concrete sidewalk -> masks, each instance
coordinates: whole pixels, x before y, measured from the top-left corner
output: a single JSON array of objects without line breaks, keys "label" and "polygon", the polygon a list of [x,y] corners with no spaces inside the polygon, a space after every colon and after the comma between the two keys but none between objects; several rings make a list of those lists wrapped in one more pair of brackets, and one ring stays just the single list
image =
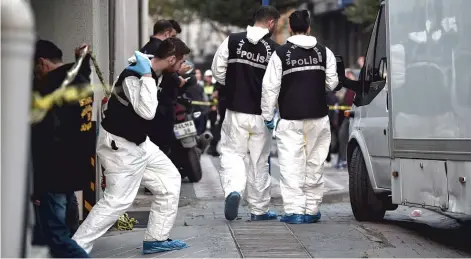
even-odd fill
[{"label": "concrete sidewalk", "polygon": [[[398,210],[387,213],[385,221],[377,223],[358,222],[354,219],[349,202],[337,203],[348,198],[348,173],[329,168],[325,171],[327,192],[321,205],[322,219],[318,224],[287,225],[278,221],[262,222],[250,222],[247,206],[243,204],[239,211],[240,219],[230,222],[226,221],[223,214],[224,199],[217,168],[218,159],[203,155],[201,162],[204,174],[199,184],[183,183],[182,187],[177,221],[170,238],[184,240],[191,246],[184,250],[144,256],[141,252],[144,228],[147,224],[151,199],[148,195],[139,194],[134,209],[128,212],[130,216],[136,218],[139,222],[134,231],[111,231],[97,241],[91,257],[117,257],[121,258],[142,257],[164,257],[173,258],[177,257],[208,258],[267,258],[351,257],[471,257],[470,228],[461,225],[454,220],[433,212],[424,210],[421,218],[412,218],[408,215],[414,209],[400,206]],[[272,209],[278,213],[282,213],[278,181],[279,177],[275,162],[272,171]],[[340,193],[338,199],[334,199],[336,193]]]},{"label": "concrete sidewalk", "polygon": [[[241,207],[240,216],[242,218],[228,223],[223,216],[223,203],[218,201],[200,201],[196,203],[180,208],[178,219],[172,233],[171,238],[184,240],[191,246],[183,250],[145,256],[141,254],[144,229],[122,232],[112,231],[97,241],[91,257],[113,257],[124,258],[141,257],[186,258],[275,258],[350,257],[360,258],[375,257],[406,257],[410,258],[439,257],[470,257],[471,248],[468,236],[470,229],[462,226],[454,220],[424,209],[422,218],[412,218],[408,215],[413,209],[400,206],[398,210],[388,213],[384,222],[377,223],[355,222],[348,203],[321,205],[322,219],[318,224],[287,225],[278,221],[262,222],[249,222],[247,207]],[[279,212],[280,208],[276,205],[274,210]]]}]

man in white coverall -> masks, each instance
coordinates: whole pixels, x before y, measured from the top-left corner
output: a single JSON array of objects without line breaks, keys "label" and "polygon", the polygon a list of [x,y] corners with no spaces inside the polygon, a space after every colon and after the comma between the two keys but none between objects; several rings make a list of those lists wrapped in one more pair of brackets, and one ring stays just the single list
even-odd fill
[{"label": "man in white coverall", "polygon": [[[247,198],[252,220],[267,220],[276,219],[277,215],[269,210],[270,197],[270,176],[268,172],[268,157],[270,153],[270,147],[271,133],[267,129],[261,116],[260,104],[262,81],[270,56],[278,45],[270,37],[274,30],[280,15],[276,8],[269,6],[263,6],[256,11],[254,18],[255,22],[254,26],[248,26],[246,32],[234,33],[225,39],[217,51],[212,64],[213,77],[224,87],[227,109],[221,132],[221,182],[226,196],[225,216],[228,221],[237,218],[240,200],[247,185]],[[244,160],[248,154],[250,161],[247,169]]]},{"label": "man in white coverall", "polygon": [[106,170],[107,184],[103,197],[93,208],[73,237],[76,242],[88,253],[92,250],[93,242],[104,234],[132,204],[137,194],[141,181],[144,186],[153,192],[155,199],[152,204],[148,224],[143,243],[143,253],[147,254],[180,249],[187,247],[183,241],[169,240],[169,234],[175,221],[178,208],[181,180],[179,172],[166,155],[150,140],[147,134],[150,121],[154,118],[158,106],[157,92],[161,90],[160,86],[163,70],[173,72],[178,71],[190,50],[179,38],[170,38],[163,41],[153,54],[153,59],[136,51],[136,63],[129,66],[121,73],[115,85],[113,93],[107,104],[100,130],[97,146],[97,154]]},{"label": "man in white coverall", "polygon": [[336,59],[332,51],[317,42],[316,37],[310,36],[310,20],[308,11],[294,11],[289,17],[291,37],[287,38],[287,43],[278,48],[270,59],[263,81],[262,99],[261,104],[263,118],[268,124],[272,123],[275,107],[278,102],[280,120],[277,125],[276,132],[281,176],[280,185],[285,214],[281,219],[282,222],[297,224],[317,222],[321,216],[318,208],[322,200],[324,190],[323,173],[323,165],[328,155],[331,137],[326,98],[326,88],[333,90],[338,84]]}]

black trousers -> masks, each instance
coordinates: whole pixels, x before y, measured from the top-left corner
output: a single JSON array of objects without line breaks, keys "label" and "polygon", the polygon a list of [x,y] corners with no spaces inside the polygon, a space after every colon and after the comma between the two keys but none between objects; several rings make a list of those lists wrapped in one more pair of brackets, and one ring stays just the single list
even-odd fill
[{"label": "black trousers", "polygon": [[213,138],[210,144],[211,147],[216,147],[219,141],[220,141],[221,135],[222,124],[224,120],[226,111],[226,105],[225,101],[220,100],[218,104],[218,110],[220,117],[218,124],[214,127],[214,131],[212,127],[212,132]]},{"label": "black trousers", "polygon": [[[175,112],[174,108],[170,106],[166,106],[164,112],[157,112],[154,117],[152,126],[152,131],[149,135],[149,139],[158,146],[160,150],[168,156],[169,156],[174,139],[174,135],[173,128],[175,124]],[[146,194],[152,193],[149,189],[145,188],[144,191]]]},{"label": "black trousers", "polygon": [[149,135],[149,139],[155,144],[159,147],[159,149],[163,152],[168,155],[174,140],[174,134],[173,129],[175,122],[174,110],[170,110],[165,113],[161,113],[157,112],[153,120],[152,131]]},{"label": "black trousers", "polygon": [[215,128],[216,128],[217,116],[217,110],[211,110],[208,115],[208,120],[209,118],[211,130]]}]

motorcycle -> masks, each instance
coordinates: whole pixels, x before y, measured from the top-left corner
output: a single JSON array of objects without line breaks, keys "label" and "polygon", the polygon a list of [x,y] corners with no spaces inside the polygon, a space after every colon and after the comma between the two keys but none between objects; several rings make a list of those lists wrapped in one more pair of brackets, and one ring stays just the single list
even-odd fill
[{"label": "motorcycle", "polygon": [[199,118],[202,114],[200,111],[194,112],[190,99],[184,96],[177,99],[176,108],[176,119],[174,127],[174,139],[169,157],[177,168],[179,169],[182,179],[187,177],[192,184],[200,181],[202,177],[202,170],[200,160],[203,151],[209,144],[213,136],[208,132],[199,135],[195,126],[194,120]]}]

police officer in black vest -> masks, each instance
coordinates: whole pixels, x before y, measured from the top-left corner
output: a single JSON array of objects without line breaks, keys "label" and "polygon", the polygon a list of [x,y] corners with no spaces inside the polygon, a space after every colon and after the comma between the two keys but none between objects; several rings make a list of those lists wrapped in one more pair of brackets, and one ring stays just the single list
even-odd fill
[{"label": "police officer in black vest", "polygon": [[280,187],[286,215],[280,219],[284,222],[297,224],[304,223],[312,223],[318,221],[321,215],[318,208],[322,200],[323,194],[323,165],[328,155],[331,137],[326,98],[326,88],[333,91],[338,84],[336,59],[331,50],[317,42],[316,37],[310,36],[310,18],[307,10],[293,12],[289,17],[291,37],[287,38],[287,43],[278,48],[272,56],[263,80],[262,101],[261,100],[262,115],[268,126],[272,124],[276,104],[278,104],[279,112],[281,118],[276,127],[276,131],[281,177]]},{"label": "police officer in black vest", "polygon": [[151,60],[143,54],[136,51],[136,63],[129,66],[121,73],[114,87],[113,94],[107,104],[100,130],[97,146],[97,154],[106,170],[105,174],[108,184],[103,197],[93,208],[88,216],[72,238],[89,254],[94,241],[104,234],[132,204],[141,183],[152,191],[154,195],[154,200],[151,207],[148,226],[145,235],[143,245],[143,253],[147,254],[186,248],[185,242],[169,239],[170,232],[176,219],[181,185],[181,178],[177,169],[166,155],[149,139],[148,135],[150,124],[156,113],[158,104],[157,92],[161,90],[162,71],[175,72],[180,68],[190,50],[182,41],[176,38],[168,38],[161,43],[158,49],[154,52]]},{"label": "police officer in black vest", "polygon": [[[225,211],[226,220],[233,220],[237,217],[240,200],[247,185],[247,201],[249,205],[252,220],[267,220],[276,219],[277,215],[269,210],[270,197],[270,176],[268,172],[268,159],[272,135],[266,127],[262,118],[260,106],[262,81],[270,57],[278,45],[270,38],[275,28],[280,15],[276,8],[269,6],[263,6],[257,10],[254,16],[255,26],[248,26],[246,32],[232,34],[224,40],[215,55],[212,66],[213,76],[225,91],[227,109],[225,118],[222,125],[221,138],[221,179],[226,198]],[[244,160],[249,156],[250,164],[246,167]]]}]

